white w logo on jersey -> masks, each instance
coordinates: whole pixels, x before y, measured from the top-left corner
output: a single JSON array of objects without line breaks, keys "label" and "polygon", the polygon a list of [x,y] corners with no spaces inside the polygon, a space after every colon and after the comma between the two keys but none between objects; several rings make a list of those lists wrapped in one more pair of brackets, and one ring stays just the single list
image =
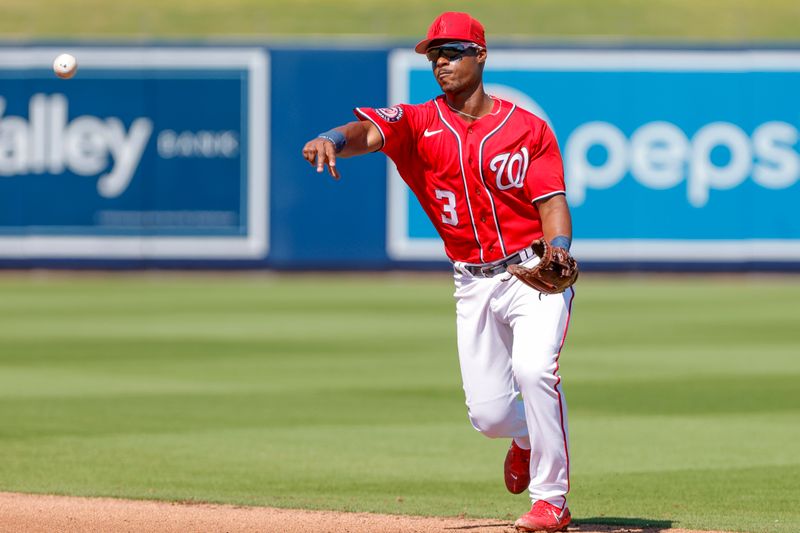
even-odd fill
[{"label": "white w logo on jersey", "polygon": [[489,166],[492,171],[496,173],[496,182],[498,189],[503,190],[523,187],[525,178],[529,164],[529,154],[527,148],[523,147],[520,152],[499,154],[492,159]]}]

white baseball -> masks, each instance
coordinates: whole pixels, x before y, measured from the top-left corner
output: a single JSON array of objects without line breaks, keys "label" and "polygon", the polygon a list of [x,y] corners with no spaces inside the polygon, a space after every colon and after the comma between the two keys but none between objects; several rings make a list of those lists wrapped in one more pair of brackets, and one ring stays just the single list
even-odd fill
[{"label": "white baseball", "polygon": [[57,77],[64,79],[68,79],[74,76],[77,70],[77,61],[75,57],[69,54],[64,53],[56,57],[53,64],[53,69]]}]

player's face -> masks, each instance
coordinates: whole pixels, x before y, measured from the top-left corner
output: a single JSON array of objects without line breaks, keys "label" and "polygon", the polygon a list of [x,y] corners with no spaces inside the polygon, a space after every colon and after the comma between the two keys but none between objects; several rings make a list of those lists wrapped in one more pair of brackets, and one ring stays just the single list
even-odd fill
[{"label": "player's face", "polygon": [[483,64],[486,58],[486,50],[472,43],[453,42],[439,45],[429,48],[426,53],[426,57],[431,63],[435,79],[445,93],[456,93],[471,87],[480,82]]}]

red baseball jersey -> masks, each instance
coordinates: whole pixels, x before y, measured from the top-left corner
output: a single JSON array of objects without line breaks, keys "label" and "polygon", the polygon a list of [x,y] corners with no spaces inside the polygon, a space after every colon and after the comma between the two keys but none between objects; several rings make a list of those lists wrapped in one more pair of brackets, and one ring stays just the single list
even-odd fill
[{"label": "red baseball jersey", "polygon": [[495,261],[529,246],[532,241],[542,236],[541,218],[534,202],[565,191],[562,159],[553,133],[543,120],[507,101],[495,97],[492,112],[469,124],[447,104],[443,94],[435,99],[419,105],[405,104],[383,109],[357,108],[353,111],[360,120],[369,120],[376,125],[383,138],[382,151],[393,160],[401,176],[415,194],[443,240],[448,257],[453,261],[484,263]]}]

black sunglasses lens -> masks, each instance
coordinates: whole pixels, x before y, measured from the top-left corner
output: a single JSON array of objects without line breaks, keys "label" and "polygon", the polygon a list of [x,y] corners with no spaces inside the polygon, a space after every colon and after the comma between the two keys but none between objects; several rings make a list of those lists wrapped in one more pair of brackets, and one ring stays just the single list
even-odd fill
[{"label": "black sunglasses lens", "polygon": [[440,56],[444,56],[447,60],[452,60],[460,58],[469,47],[462,45],[447,45],[430,49],[426,52],[426,56],[429,61],[433,62],[437,61]]},{"label": "black sunglasses lens", "polygon": [[456,58],[461,56],[465,52],[466,48],[462,47],[455,48],[454,46],[449,48],[442,48],[440,54],[447,58],[448,60]]}]

